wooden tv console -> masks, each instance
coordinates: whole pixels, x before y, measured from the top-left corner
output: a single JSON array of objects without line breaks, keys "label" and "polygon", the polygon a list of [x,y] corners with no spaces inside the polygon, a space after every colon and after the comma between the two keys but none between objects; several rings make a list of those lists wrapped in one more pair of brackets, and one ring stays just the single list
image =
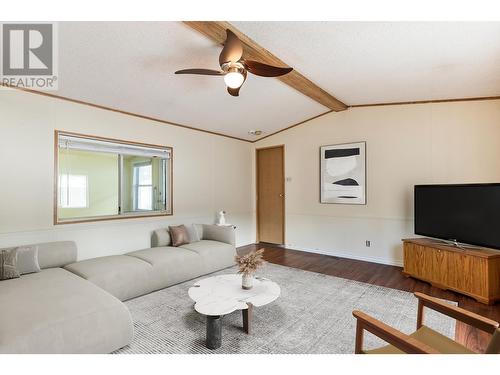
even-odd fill
[{"label": "wooden tv console", "polygon": [[425,238],[416,238],[414,239],[403,239],[404,247],[404,267],[403,274],[428,282],[441,289],[446,289],[461,293],[471,297],[482,303],[493,304],[500,299],[500,251],[486,248],[462,248],[446,244],[441,241]]}]

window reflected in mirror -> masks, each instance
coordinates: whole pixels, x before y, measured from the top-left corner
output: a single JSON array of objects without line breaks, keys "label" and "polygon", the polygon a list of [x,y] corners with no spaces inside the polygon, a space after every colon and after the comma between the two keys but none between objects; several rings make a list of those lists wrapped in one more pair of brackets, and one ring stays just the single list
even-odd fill
[{"label": "window reflected in mirror", "polygon": [[166,210],[166,194],[165,190],[166,182],[166,160],[157,158],[148,158],[137,156],[123,155],[123,186],[122,207],[124,213],[147,211],[161,211]]},{"label": "window reflected in mirror", "polygon": [[171,215],[171,147],[153,146],[61,132],[56,132],[57,194],[56,223],[87,221],[153,215]]}]

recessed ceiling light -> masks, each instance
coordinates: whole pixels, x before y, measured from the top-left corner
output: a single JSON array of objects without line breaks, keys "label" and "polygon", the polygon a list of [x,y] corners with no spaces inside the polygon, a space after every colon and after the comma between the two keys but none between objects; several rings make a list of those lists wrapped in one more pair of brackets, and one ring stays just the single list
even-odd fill
[{"label": "recessed ceiling light", "polygon": [[264,133],[260,130],[252,130],[248,131],[248,133],[249,135],[258,136],[263,134]]}]

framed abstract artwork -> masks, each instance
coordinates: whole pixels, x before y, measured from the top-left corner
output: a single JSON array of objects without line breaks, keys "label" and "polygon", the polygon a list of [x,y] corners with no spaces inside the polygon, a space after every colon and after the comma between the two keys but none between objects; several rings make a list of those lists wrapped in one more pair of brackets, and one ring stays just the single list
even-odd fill
[{"label": "framed abstract artwork", "polygon": [[320,147],[320,203],[354,204],[358,204],[362,205],[366,204],[366,142],[359,142],[355,143],[350,143],[324,146]]}]

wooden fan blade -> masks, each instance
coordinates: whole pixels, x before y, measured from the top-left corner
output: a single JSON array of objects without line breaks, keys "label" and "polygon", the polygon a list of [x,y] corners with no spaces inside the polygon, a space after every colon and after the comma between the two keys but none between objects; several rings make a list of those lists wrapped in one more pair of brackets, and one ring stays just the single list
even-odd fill
[{"label": "wooden fan blade", "polygon": [[247,76],[247,72],[245,71],[243,71],[244,80],[240,87],[236,88],[233,88],[227,87],[227,90],[229,94],[236,97],[239,96],[239,92],[241,88],[246,80]]},{"label": "wooden fan blade", "polygon": [[236,62],[240,60],[242,56],[243,52],[243,48],[241,43],[239,39],[233,32],[226,28],[226,36],[227,34],[226,40],[224,43],[224,47],[220,54],[219,59],[219,63],[221,67],[224,63],[231,62]]},{"label": "wooden fan blade", "polygon": [[292,71],[294,68],[287,67],[285,68],[281,67],[277,67],[269,65],[259,62],[251,60],[244,60],[244,64],[247,70],[251,73],[259,76],[268,77],[275,77],[284,75]]},{"label": "wooden fan blade", "polygon": [[207,75],[214,75],[219,76],[224,75],[224,72],[215,70],[207,69],[199,69],[196,68],[192,69],[186,69],[180,70],[175,72],[175,74],[188,74]]}]

